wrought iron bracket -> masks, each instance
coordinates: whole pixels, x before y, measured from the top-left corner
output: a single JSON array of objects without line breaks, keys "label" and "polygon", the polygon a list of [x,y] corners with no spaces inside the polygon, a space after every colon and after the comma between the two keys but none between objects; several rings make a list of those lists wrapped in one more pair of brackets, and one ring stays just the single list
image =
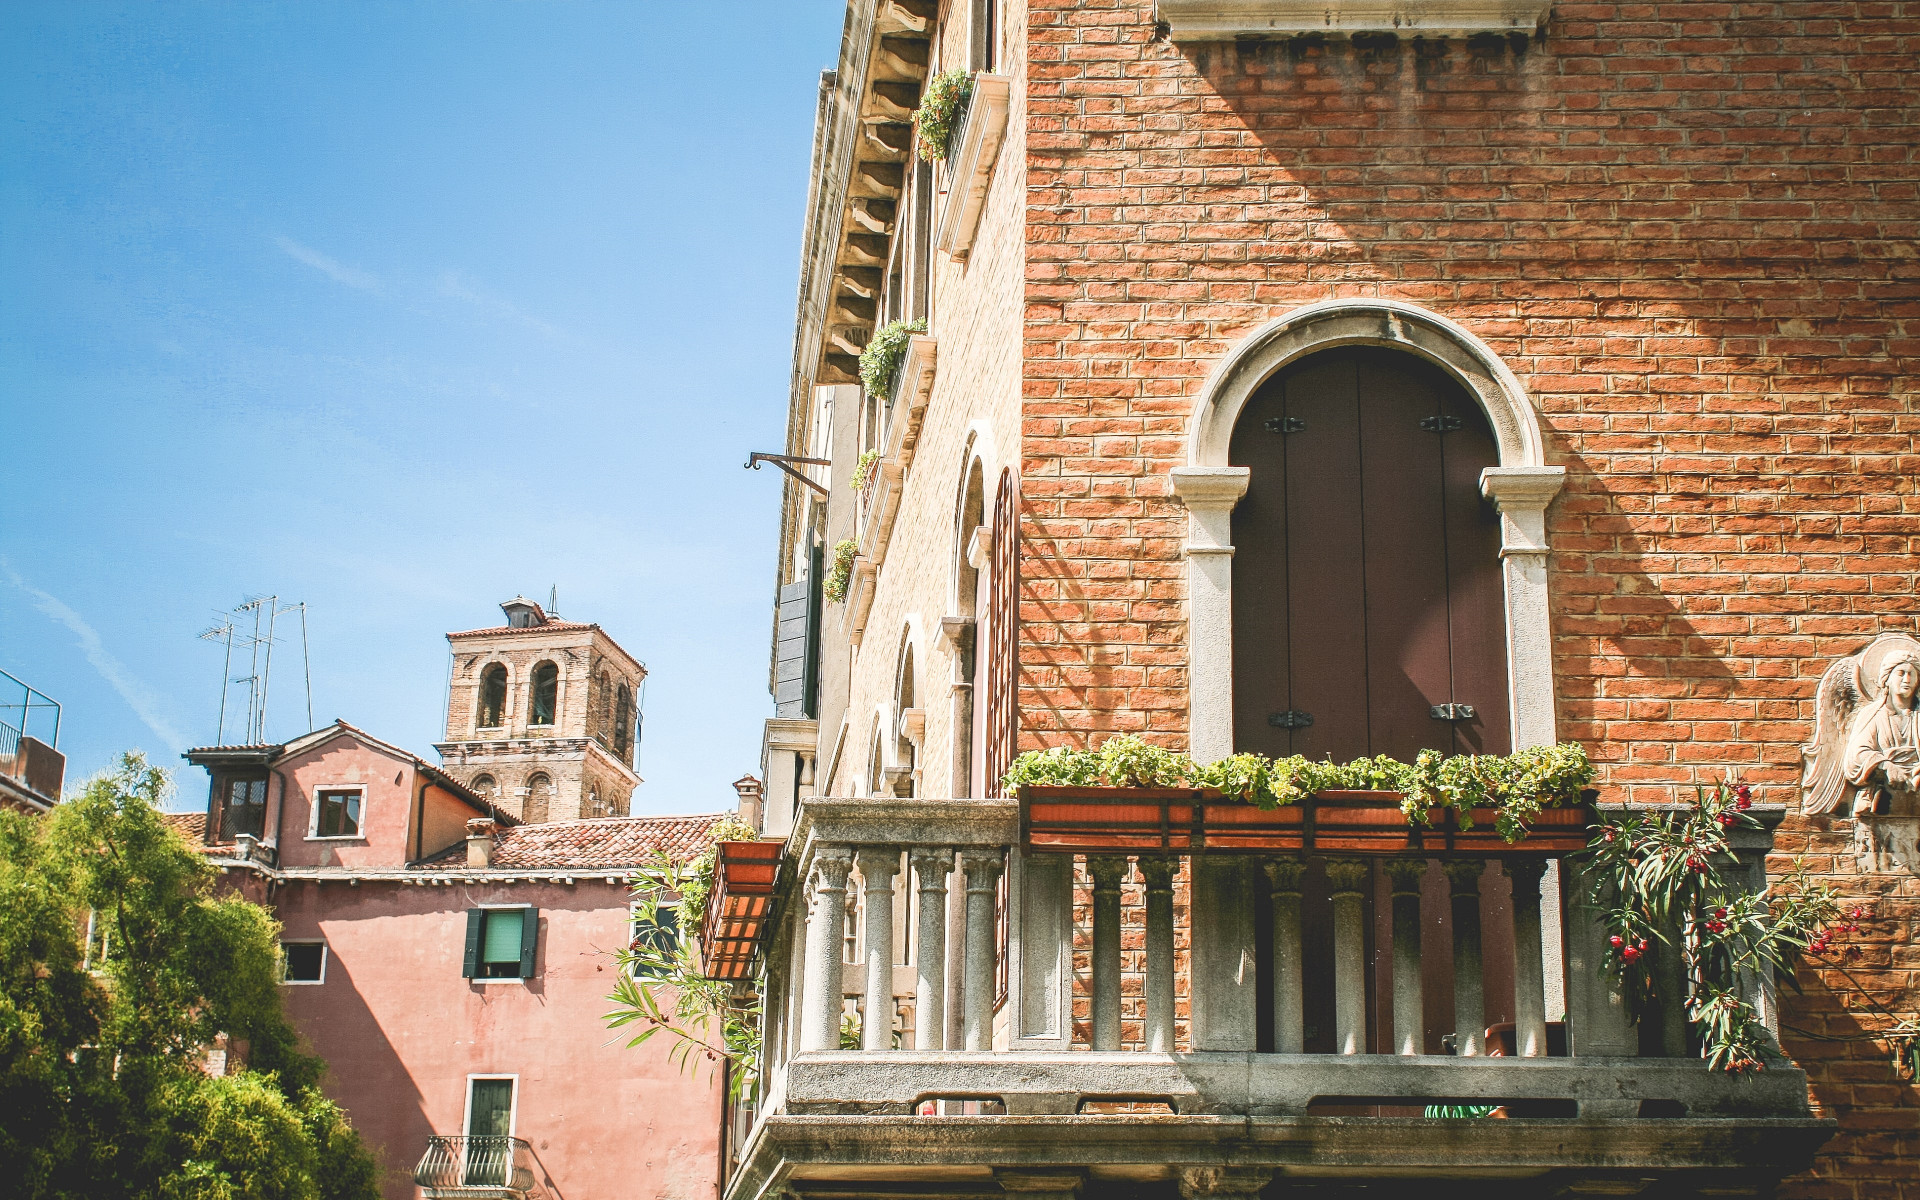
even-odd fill
[{"label": "wrought iron bracket", "polygon": [[1300,710],[1289,710],[1269,714],[1268,721],[1270,726],[1287,729],[1298,729],[1313,726],[1314,719],[1311,713]]},{"label": "wrought iron bracket", "polygon": [[1307,427],[1304,419],[1296,417],[1276,417],[1265,420],[1264,427],[1268,432],[1286,435],[1304,431]]},{"label": "wrought iron bracket", "polygon": [[798,464],[830,466],[831,462],[827,459],[760,452],[752,452],[743,469],[758,470],[762,462],[770,462],[793,478],[823,497],[831,495],[828,488],[808,477],[789,464]]},{"label": "wrought iron bracket", "polygon": [[1420,428],[1427,431],[1442,434],[1457,431],[1464,428],[1464,422],[1461,417],[1450,415],[1439,415],[1421,419],[1419,423]]},{"label": "wrought iron bracket", "polygon": [[1447,703],[1430,707],[1430,717],[1435,720],[1444,721],[1456,721],[1471,720],[1475,718],[1476,711],[1473,705],[1458,703]]}]

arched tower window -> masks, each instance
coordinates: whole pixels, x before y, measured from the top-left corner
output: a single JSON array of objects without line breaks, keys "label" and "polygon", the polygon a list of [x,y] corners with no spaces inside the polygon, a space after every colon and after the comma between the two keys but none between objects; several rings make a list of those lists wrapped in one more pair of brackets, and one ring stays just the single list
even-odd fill
[{"label": "arched tower window", "polygon": [[471,790],[475,793],[490,801],[496,801],[498,788],[495,778],[491,774],[483,773],[474,777],[469,785]]},{"label": "arched tower window", "polygon": [[529,711],[529,723],[533,725],[551,725],[555,723],[557,703],[558,666],[550,660],[537,665],[532,672]]},{"label": "arched tower window", "polygon": [[536,773],[528,779],[525,798],[521,814],[522,820],[531,824],[543,823],[549,820],[550,811],[554,788],[551,778],[543,773]]},{"label": "arched tower window", "polygon": [[1499,515],[1480,492],[1480,472],[1500,462],[1494,434],[1478,404],[1451,376],[1423,359],[1389,348],[1354,346],[1313,353],[1267,379],[1247,402],[1232,432],[1230,462],[1250,469],[1247,493],[1232,513],[1234,749],[1338,760],[1384,753],[1409,761],[1422,747],[1451,752],[1506,752],[1510,742]]},{"label": "arched tower window", "polygon": [[493,663],[482,671],[478,726],[482,728],[498,728],[505,723],[507,687],[507,669],[504,664]]},{"label": "arched tower window", "polygon": [[633,711],[631,691],[624,682],[616,687],[613,711],[613,750],[616,757],[630,765],[630,756],[632,745]]},{"label": "arched tower window", "polygon": [[592,686],[590,735],[597,739],[603,747],[611,747],[610,731],[613,701],[612,686],[610,676],[603,667],[596,675]]}]

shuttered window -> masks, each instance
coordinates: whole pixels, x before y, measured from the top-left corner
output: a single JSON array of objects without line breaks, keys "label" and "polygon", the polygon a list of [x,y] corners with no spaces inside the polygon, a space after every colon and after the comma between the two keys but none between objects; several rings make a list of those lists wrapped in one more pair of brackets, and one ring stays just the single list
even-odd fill
[{"label": "shuttered window", "polygon": [[1233,609],[1236,749],[1340,760],[1376,753],[1408,759],[1424,747],[1450,752],[1505,752],[1510,744],[1498,514],[1479,492],[1479,473],[1499,460],[1487,419],[1463,388],[1427,362],[1389,349],[1351,348],[1311,356],[1264,383],[1243,411],[1232,440],[1231,462],[1250,468],[1249,491],[1234,513]]},{"label": "shuttered window", "polygon": [[523,979],[532,977],[539,924],[537,909],[529,907],[504,909],[471,909],[468,915],[463,974],[466,978],[495,979]]}]

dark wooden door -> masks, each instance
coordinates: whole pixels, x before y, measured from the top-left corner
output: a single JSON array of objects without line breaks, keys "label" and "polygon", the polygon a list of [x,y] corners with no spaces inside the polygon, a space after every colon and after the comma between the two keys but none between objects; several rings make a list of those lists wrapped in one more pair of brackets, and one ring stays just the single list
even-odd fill
[{"label": "dark wooden door", "polygon": [[[1471,396],[1439,369],[1409,355],[1371,347],[1314,354],[1265,382],[1244,410],[1231,441],[1231,462],[1251,468],[1250,487],[1233,518],[1235,737],[1237,750],[1345,759],[1378,753],[1408,759],[1427,746],[1453,753],[1509,750],[1503,592],[1497,515],[1478,489],[1480,471],[1498,463],[1492,431]],[[1442,705],[1470,705],[1471,718],[1442,720],[1433,710]]]}]

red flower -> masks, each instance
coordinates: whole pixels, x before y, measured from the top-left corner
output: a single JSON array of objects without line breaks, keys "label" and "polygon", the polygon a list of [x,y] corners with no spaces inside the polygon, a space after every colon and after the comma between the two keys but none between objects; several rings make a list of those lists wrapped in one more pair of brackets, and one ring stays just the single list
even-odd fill
[{"label": "red flower", "polygon": [[1629,946],[1622,951],[1622,957],[1625,962],[1630,963],[1637,961],[1642,952],[1635,947]]},{"label": "red flower", "polygon": [[1616,948],[1623,946],[1623,939],[1619,936],[1611,936],[1609,940],[1611,945]]},{"label": "red flower", "polygon": [[1735,788],[1736,805],[1739,810],[1744,811],[1752,807],[1751,788],[1743,783]]}]

